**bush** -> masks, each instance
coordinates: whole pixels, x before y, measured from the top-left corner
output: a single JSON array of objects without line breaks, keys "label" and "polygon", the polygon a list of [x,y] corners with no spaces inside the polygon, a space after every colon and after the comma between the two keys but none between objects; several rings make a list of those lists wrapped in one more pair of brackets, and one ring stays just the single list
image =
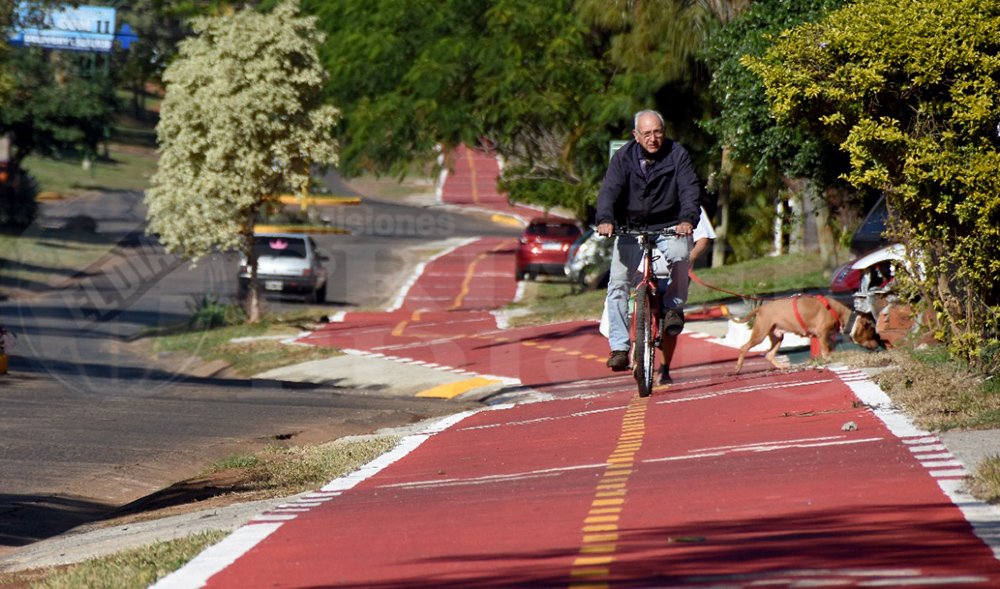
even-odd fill
[{"label": "bush", "polygon": [[1000,108],[1000,54],[994,33],[1000,26],[1000,8],[994,0],[859,0],[813,24],[803,25],[781,36],[762,58],[743,60],[763,80],[773,113],[780,122],[805,126],[843,148],[850,156],[851,172],[845,177],[855,186],[884,192],[893,218],[892,235],[913,253],[924,272],[900,277],[904,295],[932,309],[938,324],[936,333],[956,356],[970,361],[973,367],[993,372],[999,368],[980,362],[999,342],[995,333],[1000,325],[1000,292],[995,279],[1000,269],[1000,174],[1000,137],[996,114]]},{"label": "bush", "polygon": [[209,293],[193,299],[188,305],[191,315],[187,322],[190,329],[210,329],[243,323],[246,319],[244,310],[240,304],[229,302],[222,302],[217,294]]},{"label": "bush", "polygon": [[38,187],[37,182],[34,177],[23,171],[12,176],[11,182],[0,184],[0,229],[12,232],[19,232],[28,228],[36,220],[38,209],[36,198]]}]

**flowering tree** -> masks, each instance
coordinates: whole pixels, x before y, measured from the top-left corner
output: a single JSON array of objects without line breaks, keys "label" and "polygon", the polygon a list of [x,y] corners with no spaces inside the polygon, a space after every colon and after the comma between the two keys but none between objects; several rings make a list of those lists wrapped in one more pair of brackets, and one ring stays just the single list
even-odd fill
[{"label": "flowering tree", "polygon": [[320,93],[326,77],[315,50],[322,39],[311,17],[301,17],[296,2],[285,2],[266,15],[248,9],[228,17],[205,17],[193,20],[194,37],[180,43],[178,57],[165,72],[166,91],[157,132],[162,157],[145,199],[148,210],[149,232],[157,234],[168,250],[196,260],[215,249],[240,249],[246,256],[252,272],[246,305],[250,322],[260,319],[260,296],[256,276],[257,260],[253,247],[253,226],[259,214],[277,205],[277,197],[283,189],[299,189],[308,182],[310,164],[336,164],[338,154],[330,135],[340,113],[334,108],[323,104]]}]

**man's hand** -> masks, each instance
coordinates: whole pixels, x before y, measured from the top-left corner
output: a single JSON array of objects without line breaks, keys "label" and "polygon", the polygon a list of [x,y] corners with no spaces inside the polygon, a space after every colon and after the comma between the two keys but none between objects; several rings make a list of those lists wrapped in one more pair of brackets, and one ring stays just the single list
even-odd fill
[{"label": "man's hand", "polygon": [[675,228],[675,233],[680,236],[687,236],[692,235],[694,229],[691,223],[687,222],[680,222]]},{"label": "man's hand", "polygon": [[597,233],[604,237],[611,237],[614,231],[615,227],[614,223],[602,223],[597,226]]}]

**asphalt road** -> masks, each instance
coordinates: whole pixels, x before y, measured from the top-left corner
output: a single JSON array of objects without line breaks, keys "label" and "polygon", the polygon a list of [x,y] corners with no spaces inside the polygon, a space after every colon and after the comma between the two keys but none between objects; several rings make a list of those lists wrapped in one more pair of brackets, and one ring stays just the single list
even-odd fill
[{"label": "asphalt road", "polygon": [[[192,299],[211,292],[227,298],[236,292],[236,255],[214,254],[192,267],[143,235],[144,211],[139,192],[116,192],[43,205],[41,217],[32,231],[44,232],[58,245],[64,222],[83,214],[96,219],[98,232],[120,245],[57,289],[38,284],[14,285],[21,296],[0,303],[0,317],[19,337],[8,375],[0,383],[0,551],[54,535],[169,484],[241,449],[291,435],[291,442],[365,432],[459,410],[459,405],[340,388],[269,381],[188,377],[174,368],[151,364],[128,346],[145,329],[185,319]],[[416,206],[365,199],[362,205],[324,211],[335,223],[352,229],[351,236],[317,236],[317,242],[330,255],[328,301],[317,313],[383,305],[408,278],[414,246],[433,250],[434,244],[454,238],[487,234],[517,235],[516,229],[494,225],[488,219],[459,215],[429,204]],[[302,309],[304,304],[292,301],[270,301],[270,310]]]}]

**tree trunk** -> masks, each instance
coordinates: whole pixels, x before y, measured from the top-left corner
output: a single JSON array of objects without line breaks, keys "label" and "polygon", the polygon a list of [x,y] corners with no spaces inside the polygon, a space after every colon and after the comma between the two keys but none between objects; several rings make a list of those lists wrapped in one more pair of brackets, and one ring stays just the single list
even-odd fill
[{"label": "tree trunk", "polygon": [[835,237],[830,222],[830,212],[829,203],[819,186],[810,180],[808,184],[809,188],[807,194],[812,200],[812,208],[815,212],[815,221],[820,258],[824,269],[833,269],[837,264]]},{"label": "tree trunk", "polygon": [[260,322],[262,314],[260,288],[258,277],[258,259],[254,236],[254,227],[257,215],[257,209],[253,208],[249,213],[244,227],[244,255],[246,259],[250,276],[244,307],[246,311],[248,323],[253,324]]},{"label": "tree trunk", "polygon": [[732,181],[732,163],[729,156],[729,147],[724,145],[722,149],[722,153],[719,177],[718,202],[718,213],[719,223],[716,229],[716,238],[713,243],[712,262],[712,268],[718,268],[724,266],[728,241],[727,237],[730,223],[730,212]]},{"label": "tree trunk", "polygon": [[789,216],[790,223],[789,236],[789,253],[797,254],[805,252],[805,198],[802,190],[791,190],[788,202],[790,215]]}]

